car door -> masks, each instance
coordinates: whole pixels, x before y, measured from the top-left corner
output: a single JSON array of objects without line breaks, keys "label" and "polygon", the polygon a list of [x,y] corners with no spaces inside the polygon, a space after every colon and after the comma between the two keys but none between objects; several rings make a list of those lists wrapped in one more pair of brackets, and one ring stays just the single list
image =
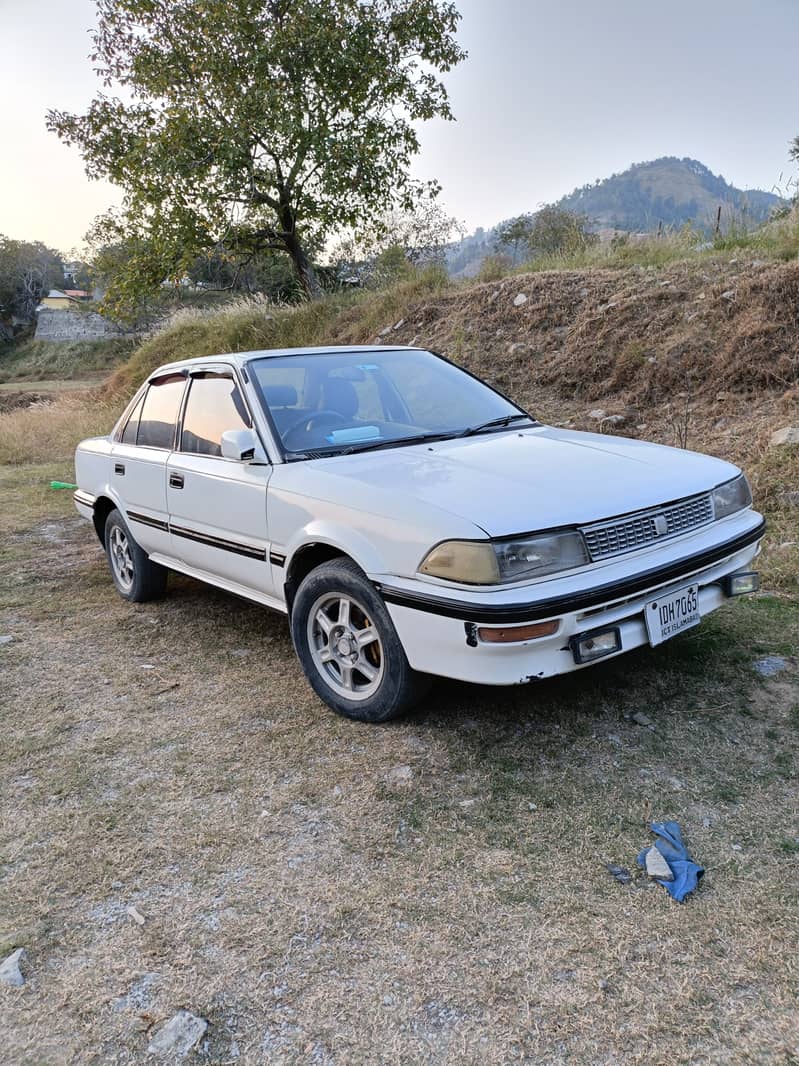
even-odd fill
[{"label": "car door", "polygon": [[171,554],[166,486],[166,469],[168,457],[173,448],[178,418],[187,379],[185,373],[172,372],[152,379],[134,407],[111,450],[110,484],[122,504],[133,538],[147,553],[167,556]]},{"label": "car door", "polygon": [[183,561],[193,568],[261,593],[270,594],[273,590],[269,557],[266,490],[272,467],[268,464],[253,464],[226,458],[221,455],[221,438],[224,431],[252,427],[252,419],[232,370],[215,368],[192,371],[185,401],[178,444],[167,463],[167,497],[173,557]]}]

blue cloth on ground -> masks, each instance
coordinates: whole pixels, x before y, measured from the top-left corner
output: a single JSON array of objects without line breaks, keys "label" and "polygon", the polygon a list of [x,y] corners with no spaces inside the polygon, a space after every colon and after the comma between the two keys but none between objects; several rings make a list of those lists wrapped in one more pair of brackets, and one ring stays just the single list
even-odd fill
[{"label": "blue cloth on ground", "polygon": [[[655,845],[669,866],[674,876],[673,881],[657,879],[659,884],[666,888],[672,897],[679,902],[696,889],[699,880],[704,874],[704,869],[692,860],[682,839],[679,825],[674,820],[662,823],[651,823],[650,828],[657,838]],[[646,854],[649,850],[649,845],[638,854],[637,861],[639,866],[646,868]]]}]

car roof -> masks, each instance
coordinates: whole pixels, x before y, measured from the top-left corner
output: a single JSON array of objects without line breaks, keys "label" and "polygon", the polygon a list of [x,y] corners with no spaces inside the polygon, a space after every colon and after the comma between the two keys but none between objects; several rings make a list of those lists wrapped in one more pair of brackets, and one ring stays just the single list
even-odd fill
[{"label": "car roof", "polygon": [[404,350],[409,351],[425,350],[416,346],[394,345],[339,345],[297,348],[270,349],[218,354],[176,361],[161,365],[148,376],[148,380],[168,372],[200,365],[207,365],[222,361],[240,367],[255,359],[294,356],[328,354],[361,353]]}]

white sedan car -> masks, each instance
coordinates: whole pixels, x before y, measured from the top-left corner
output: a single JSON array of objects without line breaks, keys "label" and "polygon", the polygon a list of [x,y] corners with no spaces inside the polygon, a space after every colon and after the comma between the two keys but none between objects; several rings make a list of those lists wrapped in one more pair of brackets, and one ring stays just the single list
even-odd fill
[{"label": "white sedan car", "polygon": [[82,441],[76,452],[76,507],[93,525],[107,553],[113,579],[121,596],[137,603],[163,594],[168,570],[179,571],[288,614],[296,653],[313,688],[338,714],[373,723],[393,718],[418,701],[431,674],[491,685],[520,683],[573,671],[644,644],[657,645],[696,624],[729,597],[757,589],[757,574],[749,570],[765,530],[742,472],[717,458],[623,438],[567,431],[543,425],[491,387],[438,355],[416,348],[348,347],[250,352],[184,361],[161,367],[142,385],[109,436]]}]

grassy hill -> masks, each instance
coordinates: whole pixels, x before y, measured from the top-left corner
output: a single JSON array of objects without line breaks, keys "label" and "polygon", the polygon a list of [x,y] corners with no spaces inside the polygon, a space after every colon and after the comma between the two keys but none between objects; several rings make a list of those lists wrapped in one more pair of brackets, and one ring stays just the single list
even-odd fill
[{"label": "grassy hill", "polygon": [[[737,189],[700,162],[689,158],[664,157],[633,165],[623,172],[575,190],[557,201],[556,207],[587,215],[595,229],[636,233],[655,233],[660,228],[673,232],[690,223],[693,232],[692,243],[697,244],[714,231],[719,207],[722,211],[720,233],[723,238],[749,231],[768,220],[773,210],[786,202],[772,192]],[[495,252],[498,234],[505,222],[487,230],[481,228],[449,247],[447,255],[450,271],[454,276],[466,278],[477,276],[482,261]]]},{"label": "grassy hill", "polygon": [[690,158],[663,157],[633,165],[624,172],[575,190],[556,203],[560,208],[587,214],[598,226],[634,232],[649,232],[661,226],[678,227],[689,222],[708,231],[715,225],[718,208],[722,207],[722,221],[727,227],[733,219],[739,224],[757,224],[766,220],[773,209],[781,203],[780,197],[770,192],[738,189],[698,161]]}]

